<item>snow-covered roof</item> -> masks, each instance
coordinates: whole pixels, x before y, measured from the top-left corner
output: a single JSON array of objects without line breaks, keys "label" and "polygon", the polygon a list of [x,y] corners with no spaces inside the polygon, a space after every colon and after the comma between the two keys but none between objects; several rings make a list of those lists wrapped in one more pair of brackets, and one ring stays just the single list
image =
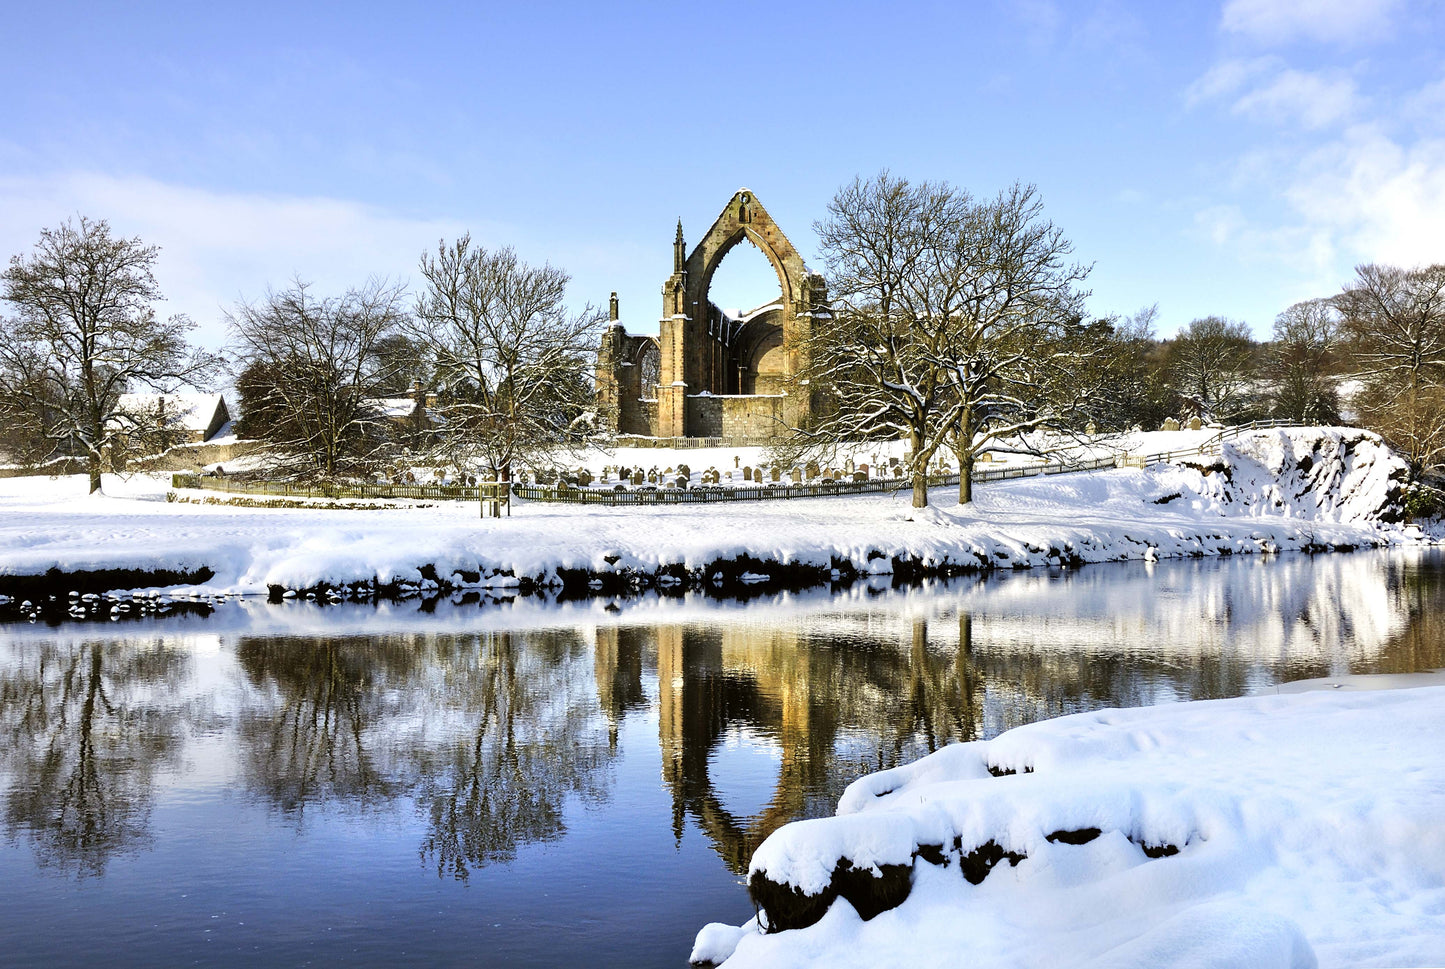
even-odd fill
[{"label": "snow-covered roof", "polygon": [[209,429],[218,409],[223,404],[223,395],[216,393],[196,393],[177,392],[173,393],[127,393],[120,396],[118,404],[120,410],[137,415],[153,416],[163,412],[171,425],[193,431],[204,432]]},{"label": "snow-covered roof", "polygon": [[416,400],[411,397],[397,397],[395,398],[381,398],[371,399],[367,402],[379,409],[386,418],[403,418],[411,416],[414,412],[416,407]]}]

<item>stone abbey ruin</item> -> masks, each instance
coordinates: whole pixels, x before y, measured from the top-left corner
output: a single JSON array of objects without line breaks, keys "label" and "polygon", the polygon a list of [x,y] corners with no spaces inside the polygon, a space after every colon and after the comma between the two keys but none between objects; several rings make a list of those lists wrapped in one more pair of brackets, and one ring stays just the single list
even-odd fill
[{"label": "stone abbey ruin", "polygon": [[[620,322],[615,292],[610,305],[610,323],[602,337],[595,370],[599,415],[621,434],[660,438],[722,438],[737,442],[768,440],[805,421],[814,407],[813,396],[798,375],[805,371],[807,339],[814,323],[829,317],[826,286],[822,277],[809,271],[795,248],[749,189],[737,191],[696,247],[687,254],[680,219],[674,243],[673,272],[662,287],[663,308],[658,337],[628,334]],[[708,300],[712,276],[728,252],[745,239],[756,245],[776,271],[782,295],[777,299],[735,317]]]}]

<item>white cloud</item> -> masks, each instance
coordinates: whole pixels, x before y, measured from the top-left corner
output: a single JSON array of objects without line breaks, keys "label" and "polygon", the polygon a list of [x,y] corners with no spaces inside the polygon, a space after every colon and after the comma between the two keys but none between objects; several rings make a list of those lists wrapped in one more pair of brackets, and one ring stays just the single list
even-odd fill
[{"label": "white cloud", "polygon": [[[0,177],[0,210],[7,214],[0,226],[0,254],[22,253],[32,248],[40,232],[78,214],[109,221],[114,232],[162,247],[155,272],[167,302],[157,309],[164,313],[186,312],[199,324],[197,340],[215,346],[224,338],[221,313],[240,299],[258,297],[268,285],[280,289],[295,275],[315,283],[320,293],[334,292],[365,281],[369,275],[404,278],[413,273],[421,251],[435,246],[440,237],[454,237],[467,228],[450,219],[415,218],[391,213],[353,201],[333,198],[215,192],[143,178],[87,173],[73,173],[44,178]],[[480,242],[498,234],[495,226],[471,225]]]},{"label": "white cloud", "polygon": [[1306,158],[1286,191],[1286,197],[1306,225],[1336,241],[1334,247],[1349,263],[1382,262],[1408,266],[1445,261],[1445,155],[1445,138],[1424,139],[1410,145],[1402,144],[1376,126],[1360,126]]},{"label": "white cloud", "polygon": [[1227,0],[1223,9],[1221,26],[1224,30],[1260,43],[1273,44],[1303,39],[1330,43],[1351,44],[1377,40],[1389,35],[1393,27],[1394,15],[1402,5],[1402,0]]},{"label": "white cloud", "polygon": [[1277,74],[1266,83],[1245,93],[1234,102],[1232,111],[1254,119],[1273,122],[1294,122],[1308,129],[1318,129],[1346,120],[1354,114],[1360,102],[1354,80],[1341,76],[1329,77],[1319,74],[1288,69]]},{"label": "white cloud", "polygon": [[1307,72],[1288,68],[1276,57],[1220,61],[1185,90],[1185,102],[1191,106],[1217,100],[1229,100],[1231,112],[1254,120],[1274,124],[1293,124],[1306,129],[1319,129],[1348,120],[1357,114],[1363,103],[1354,79],[1342,73]]}]

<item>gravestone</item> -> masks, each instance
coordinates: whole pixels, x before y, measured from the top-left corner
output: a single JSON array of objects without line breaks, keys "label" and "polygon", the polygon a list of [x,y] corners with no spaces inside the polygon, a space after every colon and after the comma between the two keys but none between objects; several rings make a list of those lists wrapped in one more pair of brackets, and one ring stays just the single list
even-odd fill
[{"label": "gravestone", "polygon": [[1180,424],[1178,420],[1172,417],[1168,417],[1163,423],[1161,430],[1166,431],[1176,431],[1180,430]]},{"label": "gravestone", "polygon": [[753,479],[753,470],[749,465],[742,468],[743,480],[750,483]]},{"label": "gravestone", "polygon": [[803,482],[803,470],[797,466],[794,466],[791,470],[790,474],[792,483],[799,484]]},{"label": "gravestone", "polygon": [[639,469],[633,472],[632,480],[633,486],[641,486],[645,481],[644,473]]},{"label": "gravestone", "polygon": [[1190,431],[1199,431],[1202,427],[1202,420],[1196,415],[1189,420],[1188,427]]},{"label": "gravestone", "polygon": [[777,483],[781,482],[781,468],[776,464],[772,466],[770,477],[772,482]]}]

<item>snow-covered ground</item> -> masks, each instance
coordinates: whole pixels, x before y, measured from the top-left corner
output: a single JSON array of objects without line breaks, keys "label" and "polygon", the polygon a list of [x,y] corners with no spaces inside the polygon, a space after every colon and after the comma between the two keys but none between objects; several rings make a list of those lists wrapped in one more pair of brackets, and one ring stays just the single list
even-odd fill
[{"label": "snow-covered ground", "polygon": [[959,507],[952,489],[935,489],[930,509],[914,510],[907,493],[672,507],[621,508],[516,502],[512,518],[480,519],[475,503],[457,503],[369,512],[314,509],[260,509],[166,502],[166,476],[107,478],[105,496],[86,497],[84,477],[0,479],[0,574],[33,575],[49,570],[139,569],[213,570],[207,590],[246,593],[367,581],[421,581],[421,567],[432,565],[442,578],[461,572],[551,579],[564,569],[651,575],[671,566],[695,570],[746,555],[768,565],[848,566],[862,573],[888,573],[902,560],[927,568],[1013,568],[1178,556],[1264,552],[1334,545],[1376,545],[1413,541],[1419,531],[1380,522],[1390,514],[1404,473],[1403,463],[1364,431],[1293,429],[1256,432],[1228,445],[1217,469],[1167,465],[991,483],[977,487],[975,503]]},{"label": "snow-covered ground", "polygon": [[[1322,680],[1308,692],[1086,713],[1018,727],[989,741],[954,745],[912,764],[863,777],[847,789],[833,818],[796,822],[776,831],[753,855],[749,881],[765,910],[745,927],[708,925],[699,935],[693,959],[746,967],[1117,966],[1311,967],[1445,965],[1445,695],[1439,675],[1350,679],[1353,691]],[[783,930],[760,933],[758,923]]]}]

